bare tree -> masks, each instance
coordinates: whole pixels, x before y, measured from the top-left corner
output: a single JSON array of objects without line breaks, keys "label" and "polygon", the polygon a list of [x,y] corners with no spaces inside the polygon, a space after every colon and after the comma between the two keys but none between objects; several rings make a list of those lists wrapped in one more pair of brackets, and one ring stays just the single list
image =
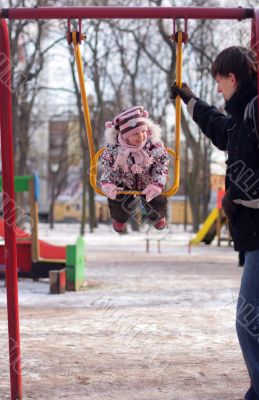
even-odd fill
[{"label": "bare tree", "polygon": [[[208,140],[198,131],[192,127],[183,110],[182,115],[182,125],[187,145],[189,149],[187,153],[191,159],[189,162],[191,169],[187,176],[188,182],[187,186],[193,213],[193,221],[194,229],[197,230],[201,220],[207,212],[207,208],[210,195],[210,168],[211,146]],[[194,68],[192,68],[192,81],[202,82],[198,89],[201,96],[207,96],[209,91],[206,85],[209,71],[209,67],[215,50],[211,26],[214,24],[210,21],[202,21],[191,26],[190,45],[191,52],[196,55],[191,58],[190,53],[188,54]],[[175,58],[175,46],[168,36],[168,32],[165,26],[165,21],[159,20],[157,24],[156,34],[163,40],[167,47],[167,56],[163,58],[163,46],[159,43],[159,39],[154,40],[155,34],[153,25],[153,42],[151,43],[142,36],[138,35],[132,28],[126,30],[131,31],[138,43],[142,43],[144,53],[161,72],[165,75],[166,86],[162,83],[160,75],[161,87],[164,87],[164,93],[169,93],[169,85],[174,81],[176,56]],[[162,6],[163,0],[155,0],[150,2],[158,7]],[[164,109],[168,103],[168,96],[164,96]],[[197,5],[204,5],[202,0],[200,4],[194,3]]]},{"label": "bare tree", "polygon": [[[212,147],[211,143],[202,133],[198,128],[193,126],[191,135],[195,140],[189,141],[190,133],[186,135],[187,144],[191,151],[191,156],[190,167],[187,177],[187,187],[192,209],[194,230],[197,230],[201,221],[205,219],[208,213],[208,205],[210,198],[210,167],[212,151]],[[217,51],[211,31],[211,26],[214,22],[204,20],[193,23],[193,29],[189,39],[189,50],[187,47],[187,59],[191,62],[193,67],[188,75],[188,81],[192,83],[195,78],[194,90],[200,98],[211,100],[212,86],[207,82],[210,82],[210,68],[214,55]],[[185,132],[189,132],[187,126]]]},{"label": "bare tree", "polygon": [[[165,139],[169,137],[167,111],[171,103],[169,99],[169,85],[174,81],[176,56],[174,43],[167,35],[172,33],[172,21],[129,20],[96,21],[92,20],[87,22],[87,41],[83,53],[83,59],[87,80],[91,85],[91,116],[96,149],[103,143],[104,122],[117,112],[132,104],[142,104],[148,109],[155,120],[162,125]],[[211,146],[204,136],[193,126],[183,110],[182,117],[182,125],[185,136],[185,142],[188,148],[187,154],[189,158],[188,189],[194,217],[194,226],[196,230],[199,223],[206,213],[209,199],[210,186],[209,182],[210,170]],[[190,80],[198,83],[193,87],[201,97],[210,99],[211,87],[208,83],[210,65],[217,48],[213,40],[212,21],[192,21],[188,23],[189,35],[189,43],[184,52],[184,59],[191,64]],[[83,157],[82,164],[84,191],[87,185],[86,172],[89,168],[88,149],[85,134],[81,101],[74,67],[73,56],[71,56],[71,64],[74,87],[71,91],[75,93],[80,123],[80,133]],[[95,217],[94,194],[89,188],[90,208],[90,226],[92,231],[95,225]],[[84,233],[85,213],[85,195],[84,193],[81,233]],[[142,5],[141,2],[128,0],[127,3],[119,1],[116,5]],[[163,5],[163,0],[155,0],[147,2],[158,7]],[[113,1],[103,0],[102,5],[112,5]],[[204,5],[204,1],[200,0],[197,5]],[[96,1],[92,1],[90,5],[96,5]],[[171,26],[168,30],[168,22]]]},{"label": "bare tree", "polygon": [[[30,124],[32,111],[36,97],[38,93],[38,86],[39,78],[44,66],[45,56],[48,51],[56,44],[56,40],[43,49],[43,43],[47,36],[47,29],[48,23],[45,21],[40,21],[32,22],[28,20],[9,20],[9,30],[11,49],[12,71],[12,91],[13,113],[13,126],[16,154],[16,173],[21,175],[29,172],[27,166],[28,152],[30,144]],[[15,1],[9,0],[9,7],[22,6],[32,6],[32,1]],[[45,2],[41,1],[40,3],[41,5]]]},{"label": "bare tree", "polygon": [[[104,123],[108,117],[109,102],[105,97],[105,91],[107,91],[107,68],[110,56],[110,42],[105,29],[105,22],[101,21],[91,21],[88,26],[86,43],[84,48],[87,52],[82,52],[82,56],[87,84],[89,80],[93,83],[94,91],[89,97],[89,107],[91,116],[92,130],[95,149],[99,148],[101,134],[104,130]],[[75,63],[72,46],[70,48],[70,62],[73,81],[80,124],[80,132],[81,144],[83,149],[82,164],[83,197],[82,200],[82,215],[80,232],[84,235],[86,215],[86,191],[88,188],[89,200],[89,215],[90,231],[92,232],[97,223],[95,215],[95,193],[89,183],[90,157],[86,133],[86,129],[84,125],[84,119],[82,107],[82,101],[77,79],[77,74],[75,68]]]},{"label": "bare tree", "polygon": [[59,196],[66,187],[68,181],[69,169],[78,158],[78,147],[77,145],[74,152],[70,151],[73,146],[73,136],[75,136],[75,130],[77,130],[77,123],[70,119],[65,119],[61,116],[58,116],[49,122],[49,130],[50,134],[49,139],[48,177],[49,181],[49,196],[50,198],[49,215],[50,228],[54,228],[54,206]]}]

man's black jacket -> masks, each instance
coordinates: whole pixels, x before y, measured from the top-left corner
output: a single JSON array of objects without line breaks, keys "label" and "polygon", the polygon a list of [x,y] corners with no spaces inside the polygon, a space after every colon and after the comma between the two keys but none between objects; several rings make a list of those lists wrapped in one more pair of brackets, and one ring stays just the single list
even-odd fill
[{"label": "man's black jacket", "polygon": [[227,168],[226,175],[226,190],[229,191],[231,199],[239,203],[244,201],[249,206],[238,205],[231,224],[231,232],[234,243],[235,250],[240,251],[248,251],[259,250],[259,208],[252,208],[259,203],[259,147],[257,101],[257,82],[254,81],[244,89],[237,91],[226,103],[226,110],[229,116],[222,113],[216,108],[211,106],[199,99],[196,100],[192,99],[188,104],[188,108],[192,115],[194,120],[199,126],[205,135],[212,140],[213,144],[221,150],[228,152]]}]

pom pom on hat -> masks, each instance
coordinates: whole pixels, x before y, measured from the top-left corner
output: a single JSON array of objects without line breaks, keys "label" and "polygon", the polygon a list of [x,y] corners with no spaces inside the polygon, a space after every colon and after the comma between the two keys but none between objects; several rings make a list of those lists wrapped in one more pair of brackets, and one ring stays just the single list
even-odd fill
[{"label": "pom pom on hat", "polygon": [[107,121],[106,123],[105,121],[105,126],[108,130],[108,128],[112,128],[113,127],[113,123],[111,121]]}]

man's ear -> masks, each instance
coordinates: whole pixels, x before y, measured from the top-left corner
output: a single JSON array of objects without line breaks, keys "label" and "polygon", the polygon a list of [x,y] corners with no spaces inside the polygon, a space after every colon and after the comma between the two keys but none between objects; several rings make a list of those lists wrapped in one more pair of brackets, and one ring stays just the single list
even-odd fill
[{"label": "man's ear", "polygon": [[229,73],[228,78],[229,78],[231,83],[233,87],[237,87],[238,83],[236,76],[232,73]]}]

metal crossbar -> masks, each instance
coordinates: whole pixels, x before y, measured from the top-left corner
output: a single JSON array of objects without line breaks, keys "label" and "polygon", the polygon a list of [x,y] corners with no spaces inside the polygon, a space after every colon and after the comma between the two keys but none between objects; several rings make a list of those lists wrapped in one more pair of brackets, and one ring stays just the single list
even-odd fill
[{"label": "metal crossbar", "polygon": [[250,8],[244,8],[240,7],[236,8],[210,7],[61,7],[41,7],[39,8],[10,8],[0,9],[0,18],[17,19],[66,19],[71,18],[103,19],[107,18],[133,19],[137,18],[149,19],[173,18],[171,19],[235,19],[240,20],[254,17],[254,9]]}]

